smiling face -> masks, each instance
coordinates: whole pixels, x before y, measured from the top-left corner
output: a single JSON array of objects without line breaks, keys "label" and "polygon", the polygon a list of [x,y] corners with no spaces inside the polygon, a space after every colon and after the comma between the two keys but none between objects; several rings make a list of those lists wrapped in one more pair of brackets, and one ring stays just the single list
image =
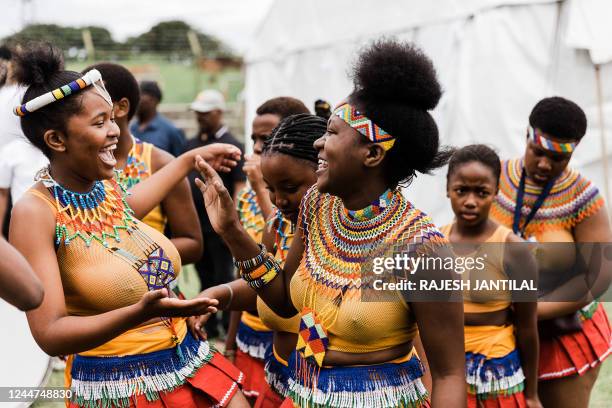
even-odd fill
[{"label": "smiling face", "polygon": [[487,221],[490,208],[497,193],[498,183],[495,177],[493,170],[484,164],[476,161],[472,161],[458,166],[449,177],[447,184],[447,196],[450,199],[452,208],[456,218],[456,222],[464,226],[473,227]]},{"label": "smiling face", "polygon": [[271,134],[273,129],[280,123],[280,116],[273,114],[265,114],[261,115],[257,115],[253,121],[252,126],[252,133],[251,138],[253,142],[253,150],[255,154],[261,155],[263,148],[265,140],[269,138]]},{"label": "smiling face", "polygon": [[108,104],[102,96],[95,91],[90,90],[83,92],[81,104],[82,108],[79,113],[70,117],[66,125],[66,134],[63,138],[63,147],[60,154],[55,154],[54,158],[65,160],[67,165],[74,173],[87,180],[94,180],[109,179],[113,177],[116,160],[113,152],[116,148],[119,135],[119,128],[114,121],[113,112],[113,107]]},{"label": "smiling face", "polygon": [[264,180],[270,195],[270,200],[283,214],[287,218],[295,223],[297,220],[300,203],[304,195],[311,186],[317,182],[314,163],[299,159],[293,157],[282,153],[272,153],[262,155],[261,166]]},{"label": "smiling face", "polygon": [[[528,139],[524,159],[525,170],[528,176],[536,183],[540,185],[544,185],[549,181],[559,176],[565,169],[569,163],[572,153],[560,153],[547,150]],[[557,141],[563,143],[568,140],[559,140],[547,134],[540,132],[544,137],[553,141]]]},{"label": "smiling face", "polygon": [[368,153],[368,144],[363,136],[336,115],[332,115],[328,121],[327,132],[320,138],[315,141],[314,146],[318,151],[319,163],[317,171],[317,186],[319,191],[342,197],[346,193],[354,189],[355,183],[360,181],[367,170],[363,163]]}]

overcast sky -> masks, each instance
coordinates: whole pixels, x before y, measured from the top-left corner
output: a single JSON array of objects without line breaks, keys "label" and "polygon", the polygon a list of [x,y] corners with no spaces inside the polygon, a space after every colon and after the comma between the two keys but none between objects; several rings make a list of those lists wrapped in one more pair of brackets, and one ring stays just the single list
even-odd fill
[{"label": "overcast sky", "polygon": [[19,31],[25,22],[79,26],[94,25],[106,27],[112,33],[115,40],[123,40],[130,36],[142,33],[158,22],[175,19],[180,19],[205,32],[215,35],[240,52],[246,50],[253,35],[274,0],[114,0],[0,0],[2,11],[0,15],[0,38]]}]

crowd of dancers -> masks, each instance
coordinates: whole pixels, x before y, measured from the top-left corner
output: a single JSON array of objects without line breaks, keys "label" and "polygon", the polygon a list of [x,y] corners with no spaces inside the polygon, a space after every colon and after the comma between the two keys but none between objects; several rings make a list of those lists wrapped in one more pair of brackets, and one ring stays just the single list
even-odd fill
[{"label": "crowd of dancers", "polygon": [[[488,146],[443,147],[431,112],[443,94],[431,60],[414,45],[393,40],[379,40],[361,51],[353,68],[354,91],[333,106],[317,100],[314,116],[302,102],[292,97],[275,97],[258,107],[252,126],[253,152],[244,166],[250,185],[233,195],[222,178],[241,160],[241,151],[232,144],[219,143],[200,145],[176,157],[134,137],[129,125],[139,101],[138,84],[128,69],[113,63],[96,64],[79,73],[63,70],[62,52],[52,46],[37,44],[24,48],[17,59],[15,77],[28,88],[16,110],[25,137],[50,160],[32,186],[14,206],[10,223],[10,244],[0,240],[1,296],[26,311],[33,338],[47,354],[67,356],[66,385],[74,390],[68,406],[263,407],[586,407],[601,364],[611,350],[612,335],[608,318],[598,299],[607,289],[612,271],[589,271],[597,277],[579,299],[564,301],[552,291],[544,301],[518,301],[507,296],[484,300],[466,291],[461,302],[414,300],[398,291],[383,299],[364,300],[372,259],[414,247],[424,251],[449,243],[498,244],[499,252],[486,260],[489,273],[505,277],[517,258],[526,266],[533,252],[525,242],[611,243],[612,235],[608,213],[596,186],[568,165],[587,130],[586,116],[578,104],[560,97],[544,98],[533,107],[524,136],[525,152],[521,158],[503,160]],[[204,206],[210,226],[230,251],[238,274],[237,280],[206,287],[196,298],[186,299],[173,288],[184,263],[203,262],[197,208]],[[410,182],[417,173],[427,174],[448,164],[447,196],[455,216],[453,223],[442,227],[409,202]],[[233,311],[224,353],[219,353],[207,340],[206,325],[218,311]],[[555,258],[554,268],[567,269],[576,261],[575,256]],[[194,206],[187,176],[196,171],[193,186],[201,197]],[[163,235],[168,222],[173,239]]]}]

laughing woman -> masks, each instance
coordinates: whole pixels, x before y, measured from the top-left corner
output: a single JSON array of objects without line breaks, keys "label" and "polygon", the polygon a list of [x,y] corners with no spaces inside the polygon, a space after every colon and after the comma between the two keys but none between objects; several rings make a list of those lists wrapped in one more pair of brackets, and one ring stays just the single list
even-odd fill
[{"label": "laughing woman", "polygon": [[199,182],[213,227],[227,243],[237,261],[241,275],[276,314],[289,318],[299,312],[298,342],[288,364],[297,370],[289,391],[292,402],[303,407],[429,406],[431,400],[420,380],[423,368],[411,347],[417,324],[429,361],[433,381],[432,406],[465,407],[462,304],[454,302],[405,302],[401,294],[391,293],[397,301],[361,301],[371,275],[367,260],[389,253],[390,248],[404,248],[404,244],[424,244],[428,247],[444,240],[429,218],[405,199],[399,191],[399,184],[409,182],[417,172],[426,173],[445,164],[449,154],[439,149],[437,126],[428,111],[437,105],[441,92],[432,63],[421,51],[409,45],[393,41],[380,41],[365,50],[359,57],[354,73],[355,89],[336,109],[328,123],[327,133],[315,142],[319,155],[316,185],[307,192],[300,206],[296,234],[283,269],[265,247],[256,244],[241,227],[228,194],[213,169],[203,161],[197,161],[206,182]]},{"label": "laughing woman", "polygon": [[179,275],[181,262],[176,248],[160,233],[137,220],[126,201],[124,189],[114,181],[114,152],[120,132],[114,121],[112,100],[104,88],[100,72],[93,70],[84,75],[62,69],[61,51],[43,44],[23,51],[19,67],[20,80],[28,86],[21,105],[16,108],[25,136],[49,158],[50,166],[39,174],[38,181],[14,207],[10,235],[11,241],[30,263],[43,284],[46,296],[41,306],[27,315],[33,336],[42,349],[51,355],[76,354],[72,367],[73,390],[72,406],[244,406],[245,400],[239,390],[241,373],[209,347],[208,343],[194,338],[187,332],[185,317],[215,311],[216,302],[205,298],[187,301],[172,298],[168,286]]}]

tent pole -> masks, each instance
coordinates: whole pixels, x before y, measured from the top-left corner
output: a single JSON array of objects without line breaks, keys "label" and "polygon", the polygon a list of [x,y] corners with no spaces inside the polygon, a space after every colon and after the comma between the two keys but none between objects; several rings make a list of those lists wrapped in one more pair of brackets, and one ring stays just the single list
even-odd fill
[{"label": "tent pole", "polygon": [[600,141],[602,156],[602,160],[604,175],[604,190],[605,198],[609,211],[608,210],[609,217],[612,221],[612,203],[610,202],[609,179],[608,157],[605,131],[605,127],[603,105],[602,85],[600,71],[600,64],[594,64],[595,71],[597,94],[600,137]]}]

